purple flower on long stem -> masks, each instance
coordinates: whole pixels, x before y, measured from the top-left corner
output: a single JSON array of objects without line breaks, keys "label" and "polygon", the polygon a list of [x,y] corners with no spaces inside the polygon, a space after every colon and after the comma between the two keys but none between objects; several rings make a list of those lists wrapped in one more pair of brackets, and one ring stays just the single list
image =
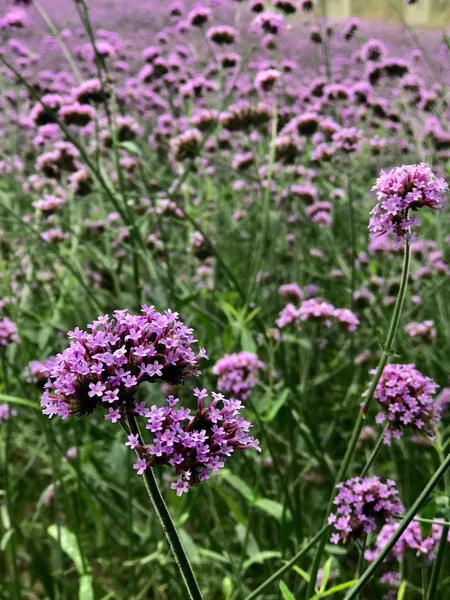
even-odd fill
[{"label": "purple flower on long stem", "polygon": [[433,440],[434,430],[440,418],[439,408],[433,398],[438,386],[433,380],[419,372],[413,364],[390,364],[385,367],[375,391],[374,396],[378,401],[382,409],[378,414],[376,418],[377,423],[387,423],[388,426],[384,433],[384,442],[389,445],[392,439],[401,439],[405,427],[411,428],[415,432]]},{"label": "purple flower on long stem", "polygon": [[388,480],[384,484],[379,477],[365,478],[355,477],[337,485],[339,491],[334,501],[337,510],[329,516],[328,523],[333,526],[334,532],[331,537],[331,543],[346,542],[351,539],[357,539],[377,529],[392,520],[394,514],[403,512],[403,507],[398,497],[395,481]]},{"label": "purple flower on long stem", "polygon": [[114,422],[120,418],[123,410],[134,406],[134,400],[137,389],[144,382],[164,382],[178,385],[187,375],[198,374],[198,361],[206,356],[205,349],[195,353],[191,346],[196,342],[192,330],[178,320],[178,315],[169,311],[162,315],[152,307],[143,305],[141,315],[132,315],[126,310],[116,310],[112,316],[101,316],[88,326],[89,333],[78,328],[69,333],[70,345],[64,352],[56,356],[49,367],[50,373],[41,402],[43,413],[49,416],[58,415],[65,419],[69,414],[85,415],[92,413],[95,408],[103,403],[110,408],[105,418]]},{"label": "purple flower on long stem", "polygon": [[221,394],[211,392],[212,402],[205,406],[205,401],[208,397],[207,391],[196,388],[193,395],[197,397],[197,412],[192,416],[190,410],[182,407],[176,409],[179,399],[168,395],[166,407],[159,408],[154,406],[144,411],[144,415],[147,420],[146,428],[152,435],[152,443],[145,444],[137,435],[129,435],[126,445],[138,451],[140,458],[134,466],[140,476],[147,468],[159,466],[170,466],[174,469],[177,480],[170,485],[179,495],[185,494],[189,488],[209,478],[212,473],[217,474],[224,466],[227,459],[237,450],[260,449],[257,440],[248,433],[252,425],[240,415],[242,404],[239,400],[227,399]]},{"label": "purple flower on long stem", "polygon": [[416,165],[404,165],[388,171],[382,171],[373,189],[377,194],[378,202],[371,212],[371,217],[369,225],[371,235],[380,235],[391,232],[395,233],[398,238],[410,239],[410,230],[417,227],[420,223],[419,219],[415,216],[410,216],[410,212],[414,212],[425,206],[435,210],[442,211],[445,201],[445,196],[448,186],[444,179],[435,176],[428,165],[423,163]]}]

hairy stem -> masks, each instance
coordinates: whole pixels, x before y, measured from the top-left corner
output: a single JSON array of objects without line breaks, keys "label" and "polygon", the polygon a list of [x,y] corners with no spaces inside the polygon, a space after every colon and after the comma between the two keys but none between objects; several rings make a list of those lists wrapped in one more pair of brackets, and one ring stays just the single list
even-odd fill
[{"label": "hairy stem", "polygon": [[[168,541],[190,599],[193,600],[202,600],[202,596],[191,566],[180,539],[177,531],[166,504],[160,491],[155,477],[152,468],[148,468],[143,475],[146,490],[155,510]],[[137,434],[142,444],[142,438],[135,418],[133,414],[127,412],[127,421],[130,432],[135,435]],[[139,452],[136,451],[137,458],[141,458]]]},{"label": "hairy stem", "polygon": [[[389,328],[387,337],[378,366],[365,397],[364,411],[360,410],[351,435],[345,455],[335,481],[335,485],[329,501],[324,521],[324,526],[327,524],[329,516],[332,510],[335,493],[335,486],[345,479],[355,452],[358,440],[365,421],[365,416],[372,401],[378,383],[385,367],[391,355],[395,338],[397,332],[408,283],[410,264],[410,246],[408,241],[405,241],[404,254],[401,282]],[[310,580],[307,587],[306,600],[309,600],[314,594],[314,586],[324,550],[326,541],[326,535],[324,534],[321,539],[314,558],[310,576]]]}]

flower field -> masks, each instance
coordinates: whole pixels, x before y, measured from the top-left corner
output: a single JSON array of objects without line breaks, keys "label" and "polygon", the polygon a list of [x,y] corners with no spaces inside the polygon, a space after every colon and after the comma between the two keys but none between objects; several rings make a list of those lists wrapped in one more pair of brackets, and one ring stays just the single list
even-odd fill
[{"label": "flower field", "polygon": [[450,222],[447,204],[450,169],[450,37],[441,29],[411,27],[398,3],[380,0],[393,15],[392,22],[328,18],[327,0],[204,0],[200,1],[0,0],[0,600],[353,600],[449,600],[450,576]]}]

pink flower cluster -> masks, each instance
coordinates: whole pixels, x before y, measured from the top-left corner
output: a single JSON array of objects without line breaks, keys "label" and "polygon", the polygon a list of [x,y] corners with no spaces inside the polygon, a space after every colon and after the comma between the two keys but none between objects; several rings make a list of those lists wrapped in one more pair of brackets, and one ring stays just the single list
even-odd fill
[{"label": "pink flower cluster", "polygon": [[431,342],[435,338],[437,333],[432,320],[427,320],[423,322],[412,322],[405,325],[404,329],[407,334],[411,338],[415,341],[420,342]]},{"label": "pink flower cluster", "polygon": [[418,226],[420,222],[417,217],[408,215],[412,211],[416,211],[425,206],[437,210],[442,211],[445,201],[444,195],[448,188],[447,183],[441,178],[436,178],[428,165],[423,163],[416,165],[404,165],[388,171],[382,171],[373,188],[377,193],[378,202],[372,210],[369,228],[371,235],[380,235],[391,232],[395,233],[398,238],[410,239],[410,230]]},{"label": "pink flower cluster", "polygon": [[[41,402],[43,413],[49,416],[58,415],[65,419],[69,414],[88,415],[100,404],[110,405],[109,413],[120,414],[121,407],[133,405],[137,389],[142,382],[165,382],[178,385],[187,375],[198,373],[198,361],[207,355],[203,348],[196,354],[191,347],[196,341],[192,330],[179,321],[177,314],[167,310],[165,314],[158,313],[153,306],[142,305],[143,315],[132,315],[126,310],[116,310],[111,318],[107,315],[101,316],[88,326],[90,334],[77,328],[68,334],[72,341],[66,350],[55,357]],[[104,417],[112,420],[111,416]]]},{"label": "pink flower cluster", "polygon": [[[433,524],[429,536],[424,538],[422,535],[419,523],[416,521],[412,521],[393,548],[392,553],[393,557],[399,561],[403,560],[407,550],[413,550],[415,554],[422,554],[431,562],[434,556],[434,552],[439,542],[442,532],[442,525],[437,524]],[[364,556],[370,563],[374,560],[385,546],[398,528],[399,523],[390,523],[383,527],[378,535],[374,548],[366,550]],[[447,540],[450,542],[450,533]]]},{"label": "pink flower cluster", "polygon": [[149,409],[140,406],[136,406],[136,412],[147,419],[146,429],[151,432],[153,439],[150,444],[144,444],[137,434],[130,434],[126,445],[138,451],[140,457],[134,466],[140,476],[149,467],[164,465],[172,466],[178,478],[171,485],[179,497],[191,487],[209,478],[212,473],[217,474],[235,450],[260,449],[257,440],[248,434],[252,425],[240,415],[242,404],[239,400],[226,399],[223,395],[212,392],[212,402],[207,406],[203,403],[208,396],[207,390],[195,388],[194,395],[197,399],[197,412],[192,416],[190,409],[175,408],[179,400],[173,396],[167,397],[167,406],[162,408],[153,406]]},{"label": "pink flower cluster", "polygon": [[17,410],[12,408],[7,404],[0,404],[0,425],[6,421],[12,416],[16,416],[17,414]]},{"label": "pink flower cluster", "polygon": [[338,323],[344,325],[349,332],[355,332],[359,326],[360,322],[356,314],[349,309],[341,308],[336,308],[330,303],[318,298],[304,300],[297,309],[291,302],[281,311],[276,322],[278,327],[283,328],[292,325],[298,325],[300,321],[313,321],[320,322],[329,327],[331,327],[333,320]]},{"label": "pink flower cluster", "polygon": [[5,318],[0,319],[0,346],[7,346],[13,343],[19,343],[20,339],[17,328],[14,322],[8,317],[3,317]]},{"label": "pink flower cluster", "polygon": [[334,532],[331,536],[331,543],[346,542],[351,539],[356,539],[375,530],[379,527],[391,521],[394,515],[403,511],[403,507],[398,497],[395,481],[388,480],[384,484],[379,477],[365,478],[355,477],[337,485],[339,491],[334,501],[337,510],[329,516],[328,523],[333,526]]},{"label": "pink flower cluster", "polygon": [[239,397],[245,401],[250,395],[252,390],[259,381],[258,375],[258,371],[266,366],[262,363],[254,353],[244,352],[226,355],[215,364],[213,368],[213,373],[219,376],[218,385],[219,390],[231,394],[233,398]]},{"label": "pink flower cluster", "polygon": [[[382,409],[377,416],[375,421],[379,424],[386,422],[389,424],[384,436],[384,442],[389,445],[392,439],[400,439],[403,434],[403,427],[410,427],[415,433],[419,433],[431,439],[434,437],[434,429],[440,418],[439,406],[434,402],[433,398],[438,386],[431,378],[425,376],[417,370],[413,364],[391,364],[386,366],[374,394]],[[376,372],[372,369],[371,374]]]}]

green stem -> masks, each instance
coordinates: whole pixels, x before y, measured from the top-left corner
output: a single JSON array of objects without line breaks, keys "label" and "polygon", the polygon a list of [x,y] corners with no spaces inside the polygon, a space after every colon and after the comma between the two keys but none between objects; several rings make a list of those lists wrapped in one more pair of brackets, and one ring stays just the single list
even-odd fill
[{"label": "green stem", "polygon": [[450,453],[429,481],[422,492],[406,514],[404,518],[393,535],[377,557],[354,586],[345,597],[344,600],[353,600],[371,579],[382,565],[385,559],[405,531],[409,524],[413,521],[415,516],[423,508],[434,489],[443,477],[450,466]]},{"label": "green stem", "polygon": [[383,445],[384,437],[384,433],[388,426],[387,424],[383,430],[383,431],[380,435],[378,440],[369,457],[360,475],[361,478],[365,476],[374,462],[377,457],[379,452]]},{"label": "green stem", "polygon": [[255,590],[251,594],[244,599],[247,600],[255,600],[261,593],[267,587],[275,581],[277,580],[297,562],[310,548],[312,548],[323,535],[327,528],[326,524],[299,552],[266,580]]},{"label": "green stem", "polygon": [[54,37],[57,41],[59,45],[62,52],[74,74],[79,83],[83,82],[83,78],[67,46],[62,39],[58,30],[51,19],[38,0],[33,0],[33,4],[34,8],[38,11],[41,17]]},{"label": "green stem", "polygon": [[[360,410],[343,460],[335,481],[335,485],[329,501],[324,521],[324,525],[328,522],[328,518],[332,510],[335,491],[335,486],[345,479],[350,465],[355,452],[358,440],[365,420],[365,416],[373,398],[378,383],[391,354],[395,338],[398,328],[403,305],[405,299],[409,275],[410,263],[410,246],[408,241],[405,241],[404,254],[401,282],[383,351],[375,374],[365,397],[364,412]],[[315,555],[310,576],[310,580],[307,587],[306,600],[309,600],[314,594],[314,586],[324,550],[326,541],[326,537],[324,533],[320,542]]]},{"label": "green stem", "polygon": [[439,580],[439,575],[445,553],[447,543],[447,539],[450,528],[449,524],[442,527],[442,531],[437,551],[436,556],[434,560],[429,584],[428,591],[426,596],[427,600],[434,600],[435,598]]},{"label": "green stem", "polygon": [[[181,575],[187,591],[191,600],[202,600],[202,596],[189,561],[182,544],[177,531],[166,504],[160,491],[152,468],[148,468],[143,474],[146,490],[156,512],[168,541]],[[142,445],[142,438],[135,418],[133,414],[127,412],[127,421],[130,432],[135,435],[138,435]],[[137,457],[141,458],[140,453],[136,450]]]}]

